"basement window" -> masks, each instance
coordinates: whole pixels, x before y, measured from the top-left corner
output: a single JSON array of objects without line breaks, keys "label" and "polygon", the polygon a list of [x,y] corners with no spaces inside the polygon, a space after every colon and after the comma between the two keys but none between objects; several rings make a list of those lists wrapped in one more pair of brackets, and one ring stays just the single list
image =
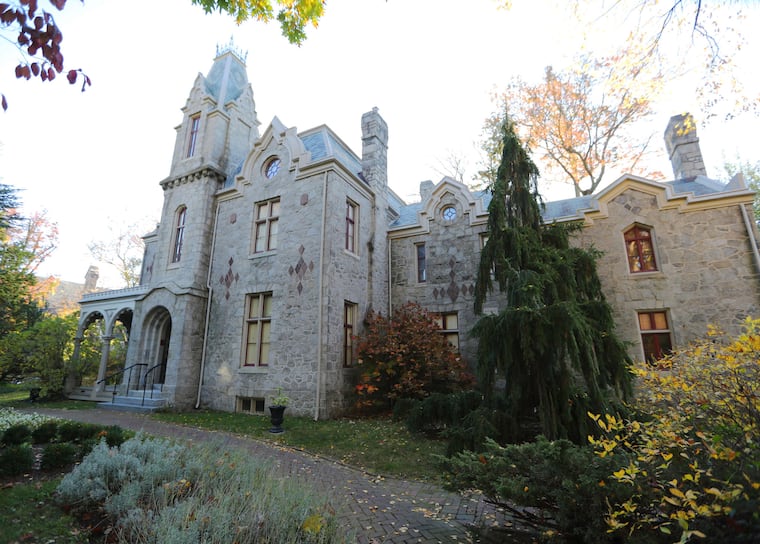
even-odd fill
[{"label": "basement window", "polygon": [[265,410],[265,399],[257,397],[237,397],[237,406],[236,411],[240,413],[257,414],[264,414]]}]

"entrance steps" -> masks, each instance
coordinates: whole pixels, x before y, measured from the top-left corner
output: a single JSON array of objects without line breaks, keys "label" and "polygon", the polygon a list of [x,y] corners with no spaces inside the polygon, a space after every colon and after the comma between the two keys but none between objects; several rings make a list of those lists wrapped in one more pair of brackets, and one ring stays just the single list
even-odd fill
[{"label": "entrance steps", "polygon": [[98,408],[108,410],[127,411],[132,412],[149,413],[154,412],[166,406],[167,402],[160,388],[157,386],[151,391],[150,389],[142,390],[143,389],[129,390],[126,395],[108,393],[109,397],[107,401],[98,403]]}]

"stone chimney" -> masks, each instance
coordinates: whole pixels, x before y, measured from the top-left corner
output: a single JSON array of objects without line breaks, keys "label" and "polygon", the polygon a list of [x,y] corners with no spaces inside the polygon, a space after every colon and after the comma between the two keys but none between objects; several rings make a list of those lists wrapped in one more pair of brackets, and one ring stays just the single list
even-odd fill
[{"label": "stone chimney", "polygon": [[97,266],[90,266],[85,276],[84,293],[90,293],[94,292],[97,288],[97,284],[99,277],[99,270]]},{"label": "stone chimney", "polygon": [[435,187],[434,182],[427,180],[420,183],[420,192],[421,202],[426,202],[430,197]]},{"label": "stone chimney", "polygon": [[699,144],[695,120],[691,114],[686,113],[671,117],[664,135],[666,147],[671,163],[675,180],[689,178],[700,175],[707,175]]},{"label": "stone chimney", "polygon": [[388,183],[387,170],[388,126],[378,112],[378,108],[374,107],[371,111],[362,115],[361,123],[362,131],[362,175],[372,188],[379,192],[383,192]]}]

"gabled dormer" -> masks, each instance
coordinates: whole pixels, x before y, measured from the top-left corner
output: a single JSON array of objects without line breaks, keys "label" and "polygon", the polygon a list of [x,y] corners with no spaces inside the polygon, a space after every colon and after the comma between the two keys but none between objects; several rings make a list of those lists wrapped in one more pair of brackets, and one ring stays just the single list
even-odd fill
[{"label": "gabled dormer", "polygon": [[217,48],[217,55],[207,75],[198,74],[183,110],[183,122],[175,128],[177,133],[171,169],[170,178],[182,176],[206,166],[230,174],[238,166],[258,137],[258,122],[252,90],[246,71],[245,55],[235,49],[231,40],[228,45]]}]

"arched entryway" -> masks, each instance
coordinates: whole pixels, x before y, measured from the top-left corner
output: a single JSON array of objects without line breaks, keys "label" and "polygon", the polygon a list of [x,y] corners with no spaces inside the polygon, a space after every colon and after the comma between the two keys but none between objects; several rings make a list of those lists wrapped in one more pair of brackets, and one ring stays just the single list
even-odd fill
[{"label": "arched entryway", "polygon": [[145,354],[145,360],[143,361],[146,365],[143,375],[143,383],[147,386],[163,384],[166,377],[166,367],[168,362],[172,323],[171,316],[168,310],[163,307],[155,307],[144,320],[143,329],[143,348],[141,352]]}]

